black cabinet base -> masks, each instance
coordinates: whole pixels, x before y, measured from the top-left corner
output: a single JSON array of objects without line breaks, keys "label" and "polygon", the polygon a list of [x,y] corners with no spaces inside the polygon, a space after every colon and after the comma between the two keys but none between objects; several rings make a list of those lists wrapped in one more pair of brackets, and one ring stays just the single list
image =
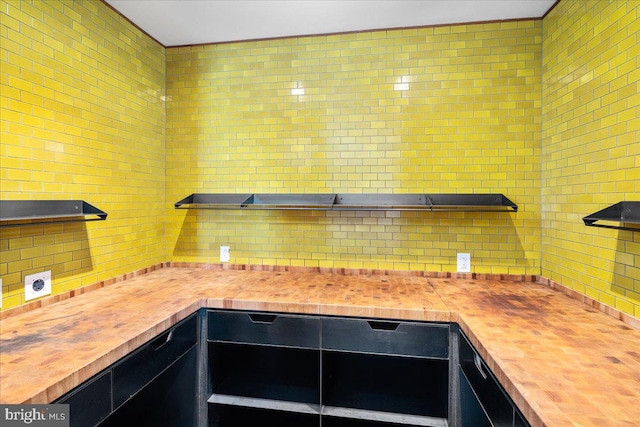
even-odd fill
[{"label": "black cabinet base", "polygon": [[131,426],[142,427],[175,426],[187,427],[196,426],[196,369],[197,353],[195,345],[165,371],[130,399],[98,426],[103,427],[114,427]]},{"label": "black cabinet base", "polygon": [[112,405],[112,395],[111,397],[112,383],[111,372],[107,370],[101,373],[59,400],[55,403],[70,405],[70,427],[94,426],[104,419],[111,413]]},{"label": "black cabinet base", "polygon": [[460,391],[461,413],[461,421],[463,427],[493,427],[482,407],[477,397],[471,387],[462,369],[459,370],[460,380]]},{"label": "black cabinet base", "polygon": [[269,313],[217,311],[204,309],[176,325],[56,401],[71,404],[71,427],[153,426],[206,427],[248,426],[339,427],[489,427],[494,426],[527,427],[526,421],[457,325],[273,314]]}]

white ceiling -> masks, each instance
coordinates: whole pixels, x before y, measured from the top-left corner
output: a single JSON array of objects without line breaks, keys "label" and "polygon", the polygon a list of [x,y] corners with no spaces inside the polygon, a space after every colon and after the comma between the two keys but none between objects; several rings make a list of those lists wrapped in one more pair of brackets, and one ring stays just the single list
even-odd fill
[{"label": "white ceiling", "polygon": [[526,18],[541,18],[557,0],[306,0],[111,0],[104,0],[110,5],[151,36],[165,46],[175,46],[319,34],[324,34],[370,30]]}]

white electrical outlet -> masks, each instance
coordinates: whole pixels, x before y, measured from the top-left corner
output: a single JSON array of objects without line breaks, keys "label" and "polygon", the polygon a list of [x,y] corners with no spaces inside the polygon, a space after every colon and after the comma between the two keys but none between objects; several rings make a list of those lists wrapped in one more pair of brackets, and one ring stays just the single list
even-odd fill
[{"label": "white electrical outlet", "polygon": [[32,299],[37,298],[51,294],[51,271],[47,271],[43,272],[25,276],[25,301],[28,301]]},{"label": "white electrical outlet", "polygon": [[457,271],[460,273],[467,273],[471,271],[470,264],[470,253],[457,253]]},{"label": "white electrical outlet", "polygon": [[228,246],[220,246],[220,262],[230,262],[230,247]]}]

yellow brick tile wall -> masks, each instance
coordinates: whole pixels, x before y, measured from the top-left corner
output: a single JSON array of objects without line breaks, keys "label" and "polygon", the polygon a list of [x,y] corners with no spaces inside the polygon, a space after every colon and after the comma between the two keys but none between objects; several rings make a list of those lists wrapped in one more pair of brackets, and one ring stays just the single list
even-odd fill
[{"label": "yellow brick tile wall", "polygon": [[610,230],[584,226],[580,218],[623,200],[640,201],[640,1],[604,1],[562,0],[543,22],[543,107],[542,124],[542,275],[625,312],[640,317],[640,232]]},{"label": "yellow brick tile wall", "polygon": [[164,231],[165,205],[165,50],[100,1],[34,1],[0,0],[0,199],[83,199],[109,213],[106,221],[57,225],[0,228],[0,276],[3,280],[2,295],[4,309],[24,303],[24,275],[51,269],[54,294],[80,287],[165,261]]},{"label": "yellow brick tile wall", "polygon": [[167,200],[173,203],[190,194],[207,192],[250,193],[503,193],[521,207],[518,213],[477,213],[169,210],[167,214],[168,258],[174,261],[219,262],[219,245],[230,245],[232,263],[439,271],[456,271],[456,252],[471,252],[473,272],[489,273],[540,274],[540,157],[542,57],[541,20],[521,21],[283,39],[167,49]]}]

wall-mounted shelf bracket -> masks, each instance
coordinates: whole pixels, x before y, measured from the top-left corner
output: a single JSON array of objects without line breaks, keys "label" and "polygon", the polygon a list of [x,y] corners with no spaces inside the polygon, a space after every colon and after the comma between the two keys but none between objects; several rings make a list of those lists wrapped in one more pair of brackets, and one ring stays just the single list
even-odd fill
[{"label": "wall-mounted shelf bracket", "polygon": [[[588,226],[635,231],[640,231],[640,201],[634,201],[632,202],[624,201],[612,205],[608,207],[583,218],[584,224]],[[615,222],[620,225],[614,225],[597,223],[599,221]]]},{"label": "wall-mounted shelf bracket", "polygon": [[202,193],[194,193],[174,204],[174,208],[191,209],[195,208],[204,209],[239,209],[243,203],[252,195],[250,194],[224,194]]},{"label": "wall-mounted shelf bracket", "polygon": [[426,194],[433,211],[514,211],[518,211],[518,206],[502,194]]},{"label": "wall-mounted shelf bracket", "polygon": [[82,222],[102,220],[106,219],[107,213],[84,201],[80,200],[2,200],[0,203],[0,227],[26,226],[30,225],[75,222]]}]

